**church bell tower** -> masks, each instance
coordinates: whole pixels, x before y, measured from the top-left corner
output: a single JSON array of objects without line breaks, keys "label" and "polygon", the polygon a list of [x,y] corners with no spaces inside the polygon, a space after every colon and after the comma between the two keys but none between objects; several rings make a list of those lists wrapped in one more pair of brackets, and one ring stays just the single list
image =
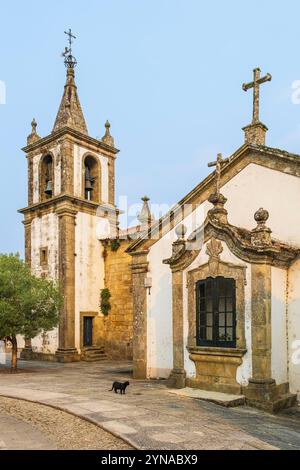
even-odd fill
[{"label": "church bell tower", "polygon": [[26,154],[28,165],[28,207],[19,211],[24,215],[25,237],[25,255],[26,261],[34,274],[58,280],[64,299],[58,330],[48,333],[40,338],[26,339],[25,349],[32,350],[38,354],[55,354],[57,359],[62,362],[78,360],[85,341],[84,332],[85,317],[95,320],[99,314],[99,295],[104,286],[104,263],[101,243],[97,237],[99,221],[106,219],[112,226],[116,226],[116,212],[114,191],[115,183],[115,161],[118,151],[114,145],[114,140],[110,133],[110,123],[106,121],[104,137],[100,140],[89,136],[79,99],[75,82],[76,59],[72,54],[72,41],[75,37],[68,31],[69,45],[65,50],[66,81],[62,98],[52,132],[42,139],[37,133],[37,123],[33,119],[31,132],[23,150]]}]

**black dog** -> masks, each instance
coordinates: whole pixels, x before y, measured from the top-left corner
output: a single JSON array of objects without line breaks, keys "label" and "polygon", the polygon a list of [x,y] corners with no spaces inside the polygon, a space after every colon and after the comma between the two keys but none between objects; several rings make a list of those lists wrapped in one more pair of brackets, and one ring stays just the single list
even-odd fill
[{"label": "black dog", "polygon": [[122,383],[118,382],[114,382],[112,385],[112,388],[108,391],[110,391],[114,390],[117,394],[119,389],[121,394],[125,394],[127,386],[130,384],[127,380],[126,382]]}]

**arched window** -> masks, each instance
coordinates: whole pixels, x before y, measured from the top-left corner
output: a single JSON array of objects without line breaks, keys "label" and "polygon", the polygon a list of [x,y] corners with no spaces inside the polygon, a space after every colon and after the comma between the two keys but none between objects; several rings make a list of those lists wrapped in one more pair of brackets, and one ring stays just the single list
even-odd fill
[{"label": "arched window", "polygon": [[234,279],[221,277],[209,278],[197,282],[196,289],[196,315],[197,333],[196,337],[198,346],[223,347],[236,348],[236,283]]},{"label": "arched window", "polygon": [[40,199],[41,201],[49,199],[53,197],[54,193],[54,170],[53,159],[51,155],[47,155],[42,158],[40,168]]},{"label": "arched window", "polygon": [[84,193],[83,195],[86,200],[97,202],[100,202],[101,199],[100,194],[100,179],[101,175],[100,170],[100,166],[98,160],[92,156],[87,156],[83,162],[83,183]]}]

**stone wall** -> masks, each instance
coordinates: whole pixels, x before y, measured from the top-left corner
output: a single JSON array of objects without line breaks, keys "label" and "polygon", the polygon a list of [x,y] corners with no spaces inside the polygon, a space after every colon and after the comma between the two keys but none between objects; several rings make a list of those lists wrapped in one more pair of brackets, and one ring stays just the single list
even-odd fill
[{"label": "stone wall", "polygon": [[110,300],[111,308],[107,317],[103,318],[103,335],[105,335],[105,352],[109,358],[118,359],[132,359],[133,316],[132,283],[131,263],[132,259],[125,251],[130,242],[124,240],[120,242],[121,244],[118,249],[114,251],[111,247],[110,242],[105,242],[104,258],[105,260],[105,287],[109,289],[111,296]]}]

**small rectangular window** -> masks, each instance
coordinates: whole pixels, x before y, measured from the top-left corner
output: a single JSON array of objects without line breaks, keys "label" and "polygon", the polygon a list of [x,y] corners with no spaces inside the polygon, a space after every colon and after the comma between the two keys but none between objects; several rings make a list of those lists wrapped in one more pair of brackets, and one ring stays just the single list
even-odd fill
[{"label": "small rectangular window", "polygon": [[41,248],[40,249],[40,264],[41,266],[45,266],[48,265],[48,247],[43,247]]},{"label": "small rectangular window", "polygon": [[196,300],[197,310],[196,314],[197,332],[197,345],[201,346],[220,347],[236,347],[236,303],[235,280],[221,277],[211,278],[198,282],[196,289]]}]

